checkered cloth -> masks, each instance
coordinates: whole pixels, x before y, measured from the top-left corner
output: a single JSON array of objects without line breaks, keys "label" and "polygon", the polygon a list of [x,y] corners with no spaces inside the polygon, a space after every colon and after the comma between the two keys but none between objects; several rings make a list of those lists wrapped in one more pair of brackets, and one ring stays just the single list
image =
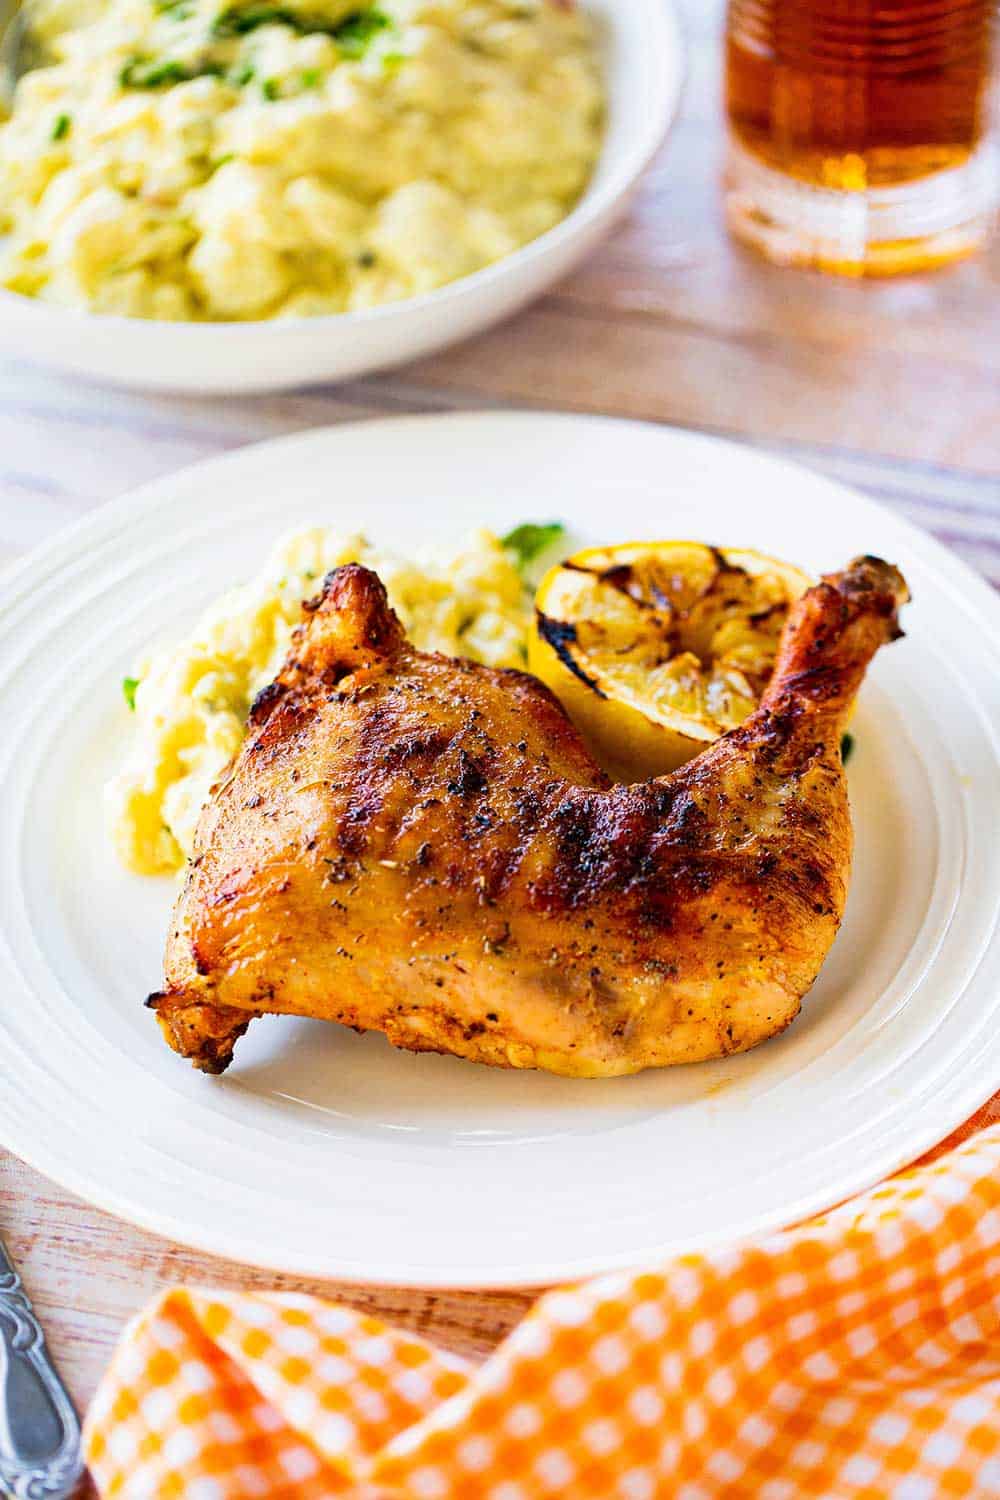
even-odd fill
[{"label": "checkered cloth", "polygon": [[977,1133],[826,1216],[742,1246],[685,1256],[634,1274],[617,1274],[545,1295],[511,1336],[479,1368],[342,1307],[299,1295],[241,1296],[178,1288],[162,1294],[128,1329],[86,1421],[86,1455],[102,1496],[139,1500],[318,1500],[339,1495],[435,1500],[739,1500],[829,1500],[933,1500],[956,1496],[1000,1496],[1000,1132],[998,1100],[968,1126]]}]

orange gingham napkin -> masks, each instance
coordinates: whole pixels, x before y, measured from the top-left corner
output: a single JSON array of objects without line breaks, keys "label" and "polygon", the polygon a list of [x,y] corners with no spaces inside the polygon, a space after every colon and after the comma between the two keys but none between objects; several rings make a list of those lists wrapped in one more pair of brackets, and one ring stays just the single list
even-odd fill
[{"label": "orange gingham napkin", "polygon": [[648,1271],[613,1275],[547,1295],[485,1363],[477,1367],[350,1310],[301,1295],[237,1295],[178,1288],[163,1293],[128,1329],[85,1422],[86,1455],[102,1496],[139,1500],[310,1500],[343,1495],[431,1500],[707,1500],[716,1497],[930,1500],[953,1496],[1000,1497],[1000,1130],[1000,1095],[968,1128],[986,1125],[959,1145],[808,1224],[734,1248],[680,1257]]}]

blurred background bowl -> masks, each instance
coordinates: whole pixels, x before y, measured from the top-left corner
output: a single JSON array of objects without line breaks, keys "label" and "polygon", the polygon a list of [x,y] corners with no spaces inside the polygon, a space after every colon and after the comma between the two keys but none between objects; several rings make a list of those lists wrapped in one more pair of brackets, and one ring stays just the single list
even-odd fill
[{"label": "blurred background bowl", "polygon": [[7,353],[45,362],[100,381],[136,389],[213,393],[261,392],[362,375],[420,357],[481,330],[514,312],[563,276],[596,244],[625,206],[636,183],[663,140],[678,111],[683,75],[682,36],[673,0],[590,0],[588,7],[599,22],[609,104],[607,132],[597,170],[582,200],[560,224],[513,254],[480,271],[433,292],[369,310],[310,318],[234,323],[170,323],[90,314],[0,290],[0,346]]}]

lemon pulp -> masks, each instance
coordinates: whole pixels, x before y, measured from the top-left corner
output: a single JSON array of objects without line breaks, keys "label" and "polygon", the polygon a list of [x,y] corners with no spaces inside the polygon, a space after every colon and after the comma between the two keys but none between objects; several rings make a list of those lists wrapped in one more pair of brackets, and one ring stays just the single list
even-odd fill
[{"label": "lemon pulp", "polygon": [[790,565],[749,549],[717,548],[693,541],[627,544],[583,550],[548,572],[537,592],[535,628],[529,647],[529,667],[555,692],[590,743],[596,758],[619,780],[634,780],[671,770],[743,720],[756,708],[772,673],[778,643],[791,603],[811,584],[807,575]]}]

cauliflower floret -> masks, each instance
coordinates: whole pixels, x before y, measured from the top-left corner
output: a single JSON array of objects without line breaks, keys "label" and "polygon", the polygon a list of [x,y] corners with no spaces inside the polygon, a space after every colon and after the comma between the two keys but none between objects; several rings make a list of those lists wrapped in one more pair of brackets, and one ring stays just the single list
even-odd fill
[{"label": "cauliflower floret", "polygon": [[97,296],[102,280],[143,263],[172,259],[183,249],[189,238],[184,226],[175,221],[151,219],[141,203],[106,186],[92,191],[70,207],[61,217],[52,235],[50,252],[57,267],[52,289],[59,300],[73,300],[82,295],[89,300]]},{"label": "cauliflower floret", "polygon": [[279,169],[233,161],[221,166],[207,183],[189,194],[184,206],[201,235],[266,247],[274,251],[294,250],[301,244],[302,226],[297,215],[286,202],[283,176]]},{"label": "cauliflower floret", "polygon": [[210,316],[232,319],[259,317],[289,292],[291,285],[289,267],[280,253],[259,242],[244,242],[213,230],[203,233],[188,260],[188,267],[196,288],[203,300]]},{"label": "cauliflower floret", "polygon": [[166,321],[183,321],[191,319],[195,313],[192,296],[185,282],[185,272],[179,263],[174,272],[176,279],[172,281],[163,279],[164,274],[160,269],[138,268],[102,280],[94,295],[94,310],[104,314],[131,317],[155,318]]},{"label": "cauliflower floret", "polygon": [[486,211],[468,206],[455,194],[435,182],[413,182],[395,192],[381,204],[370,240],[376,252],[405,273],[415,292],[425,291],[472,272],[516,247],[513,239],[500,220]]},{"label": "cauliflower floret", "polygon": [[336,188],[326,185],[318,176],[308,175],[294,179],[285,190],[285,203],[297,217],[308,241],[338,252],[343,258],[355,258],[363,249],[365,233],[371,214],[361,205]]}]

